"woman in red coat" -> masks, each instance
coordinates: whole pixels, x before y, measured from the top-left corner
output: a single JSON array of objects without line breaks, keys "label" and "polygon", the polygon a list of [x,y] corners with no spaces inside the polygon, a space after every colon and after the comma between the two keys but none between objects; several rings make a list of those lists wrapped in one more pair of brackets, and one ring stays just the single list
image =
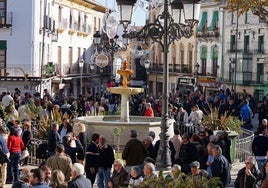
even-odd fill
[{"label": "woman in red coat", "polygon": [[[7,179],[7,183],[11,183],[13,180],[14,182],[19,180],[19,163],[21,155],[21,153],[24,147],[24,144],[21,138],[18,134],[18,132],[16,128],[12,129],[7,141],[7,146],[9,150],[10,154],[10,163],[8,164]],[[13,174],[11,173],[14,173],[14,180],[13,178]]]},{"label": "woman in red coat", "polygon": [[150,117],[154,117],[154,112],[151,106],[151,103],[146,103],[146,107],[145,105],[146,108],[144,114],[144,116]]}]

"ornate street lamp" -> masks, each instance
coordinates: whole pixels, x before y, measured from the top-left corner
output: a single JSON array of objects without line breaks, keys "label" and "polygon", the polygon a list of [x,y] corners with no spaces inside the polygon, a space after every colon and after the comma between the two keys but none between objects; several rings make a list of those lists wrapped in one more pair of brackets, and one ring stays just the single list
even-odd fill
[{"label": "ornate street lamp", "polygon": [[128,26],[131,22],[133,11],[134,6],[137,1],[138,0],[117,0],[118,8],[118,9],[120,13],[120,24],[122,24],[124,29],[125,32]]},{"label": "ornate street lamp", "polygon": [[114,54],[120,51],[125,51],[128,41],[126,37],[126,35],[122,35],[123,38],[122,43],[123,41],[123,45],[119,45],[118,42],[118,40],[119,36],[117,35],[110,39],[105,33],[101,34],[99,31],[95,31],[97,32],[93,35],[93,41],[96,46],[96,51],[98,51],[98,50],[110,55],[111,67],[111,77],[112,81],[114,79],[113,68]]},{"label": "ornate street lamp", "polygon": [[[138,38],[151,38],[153,42],[156,42],[160,44],[162,48],[163,58],[163,86],[162,109],[162,118],[161,125],[160,142],[160,146],[157,157],[156,162],[156,166],[159,168],[167,168],[171,166],[171,161],[169,149],[169,135],[167,134],[170,124],[170,120],[168,112],[168,104],[169,92],[168,88],[169,78],[168,57],[169,47],[172,43],[184,37],[189,38],[193,35],[193,27],[198,21],[200,9],[200,0],[173,0],[170,4],[168,0],[164,0],[162,5],[163,7],[163,12],[158,15],[154,23],[149,23],[144,26],[140,31],[131,31],[127,34],[129,39]],[[131,19],[127,20],[121,18],[127,13],[122,7],[126,5],[129,0],[117,0],[121,16],[120,24],[130,23]],[[130,6],[134,5],[136,1],[131,1]],[[169,10],[169,6],[172,10],[173,14],[172,16]],[[178,19],[178,23],[174,22]]]},{"label": "ornate street lamp", "polygon": [[82,82],[83,84],[82,75],[83,71],[84,61],[81,57],[79,60],[80,75],[80,93],[82,96],[83,91],[82,93]]}]

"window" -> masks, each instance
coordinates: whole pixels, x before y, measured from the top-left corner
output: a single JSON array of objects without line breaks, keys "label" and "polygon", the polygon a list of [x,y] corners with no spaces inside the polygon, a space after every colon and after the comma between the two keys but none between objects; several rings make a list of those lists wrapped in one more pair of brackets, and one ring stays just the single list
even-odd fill
[{"label": "window", "polygon": [[77,58],[79,62],[81,51],[81,49],[82,48],[78,47],[77,52],[77,56],[79,58]]},{"label": "window", "polygon": [[61,67],[62,67],[61,64],[62,64],[61,60],[62,62],[62,47],[60,46],[58,46],[58,61],[57,65],[58,63],[57,70],[58,68],[57,72],[60,76],[61,78],[62,74]]},{"label": "window", "polygon": [[6,0],[0,0],[0,24],[6,24],[6,7],[7,9],[6,4],[7,3]]},{"label": "window", "polygon": [[244,58],[242,62],[242,68],[241,66],[242,70],[240,71],[245,72],[252,72],[252,59],[246,59]]},{"label": "window", "polygon": [[71,8],[70,12],[69,23],[69,29],[72,29],[73,25],[72,26],[73,22],[73,10]]},{"label": "window", "polygon": [[264,79],[264,64],[262,63],[257,63],[257,82],[258,84],[263,83]]},{"label": "window", "polygon": [[249,23],[248,22],[248,13],[245,13],[245,24]]},{"label": "window", "polygon": [[61,23],[62,21],[62,7],[60,5],[58,8],[58,22]]},{"label": "window", "polygon": [[230,43],[230,51],[233,52],[235,51],[236,47],[235,40],[236,42],[236,37],[233,33],[231,36]]},{"label": "window", "polygon": [[249,35],[245,35],[244,38],[244,52],[248,53],[249,51]]},{"label": "window", "polygon": [[208,47],[205,46],[201,47],[201,68],[202,66],[201,74],[205,74],[206,72],[207,57],[207,48]]},{"label": "window", "polygon": [[101,18],[99,18],[98,21],[98,29],[100,32],[101,28]]},{"label": "window", "polygon": [[81,13],[79,11],[78,16],[78,30],[81,31]]},{"label": "window", "polygon": [[69,47],[69,53],[68,64],[71,72],[72,67],[73,53],[73,48],[71,47]]},{"label": "window", "polygon": [[236,24],[236,20],[237,18],[236,13],[232,12],[231,15],[231,24]]},{"label": "window", "polygon": [[82,54],[84,62],[86,62],[86,48],[83,48],[83,56]]},{"label": "window", "polygon": [[264,36],[262,35],[260,36],[258,36],[258,52],[260,53],[264,53]]},{"label": "window", "polygon": [[181,47],[180,52],[180,64],[184,64],[184,51],[183,47]]},{"label": "window", "polygon": [[189,61],[188,59],[189,64],[190,72],[193,72],[192,68],[193,66],[193,52],[192,47],[188,52],[189,56],[188,54],[189,58]]},{"label": "window", "polygon": [[0,73],[1,73],[0,75],[3,76],[5,76],[6,70],[1,68],[6,68],[6,58],[7,42],[5,41],[0,41],[0,69],[2,69]]},{"label": "window", "polygon": [[94,34],[97,30],[97,19],[98,18],[94,17],[94,21],[93,25],[94,23],[93,27],[94,31],[93,30]]},{"label": "window", "polygon": [[84,15],[84,19],[83,28],[83,32],[90,32],[88,31],[87,30],[87,16],[85,12]]},{"label": "window", "polygon": [[172,68],[171,66],[171,72],[176,72],[176,45],[173,45],[172,48],[172,59],[171,57],[172,61],[172,66],[171,64]]},{"label": "window", "polygon": [[216,77],[217,76],[218,62],[218,47],[216,46],[215,45],[212,49],[212,72],[211,70],[212,75]]}]

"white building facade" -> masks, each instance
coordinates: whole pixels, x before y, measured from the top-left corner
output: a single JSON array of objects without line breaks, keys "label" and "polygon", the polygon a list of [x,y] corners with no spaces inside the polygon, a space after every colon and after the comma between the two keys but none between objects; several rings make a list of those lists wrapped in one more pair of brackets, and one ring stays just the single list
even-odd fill
[{"label": "white building facade", "polygon": [[[38,0],[24,1],[8,0],[0,0],[1,9],[0,34],[0,59],[1,77],[0,89],[3,91],[8,90],[13,92],[15,88],[19,88],[23,92],[29,92],[33,93],[37,91],[42,93],[43,89],[47,89],[53,94],[58,94],[60,90],[63,93],[72,93],[76,96],[78,96],[80,74],[83,78],[83,92],[86,92],[88,86],[86,78],[90,75],[89,66],[90,57],[92,52],[91,48],[93,40],[93,35],[95,31],[100,29],[102,24],[102,18],[106,8],[92,1],[72,0]],[[83,71],[81,75],[78,63],[79,59],[84,59]]]}]

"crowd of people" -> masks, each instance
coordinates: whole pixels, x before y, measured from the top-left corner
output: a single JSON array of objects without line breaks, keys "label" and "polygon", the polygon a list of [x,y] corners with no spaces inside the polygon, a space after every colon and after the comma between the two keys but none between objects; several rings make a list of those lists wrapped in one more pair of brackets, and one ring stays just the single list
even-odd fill
[{"label": "crowd of people", "polygon": [[[89,91],[85,97],[81,95],[76,99],[72,94],[62,97],[52,97],[45,89],[42,97],[38,92],[32,95],[28,93],[22,94],[16,89],[14,93],[4,91],[0,98],[4,110],[0,110],[1,122],[1,130],[0,141],[1,151],[6,158],[1,162],[1,182],[0,187],[4,187],[6,183],[13,183],[13,187],[19,186],[26,187],[92,187],[95,182],[99,188],[126,187],[134,187],[145,183],[158,176],[155,170],[157,159],[161,145],[160,140],[155,140],[155,133],[151,132],[142,140],[137,139],[137,130],[130,130],[130,140],[126,143],[122,152],[122,159],[115,159],[114,150],[112,146],[106,143],[105,135],[100,135],[96,132],[92,134],[91,141],[87,143],[84,124],[79,124],[79,130],[74,130],[72,119],[78,116],[95,115],[116,112],[120,104],[120,97],[109,93],[92,95]],[[230,183],[230,169],[231,161],[230,152],[231,142],[226,131],[220,131],[216,134],[202,125],[202,119],[205,114],[209,113],[210,107],[217,107],[219,111],[218,117],[224,114],[238,117],[243,123],[244,128],[252,130],[251,118],[258,112],[260,118],[259,135],[254,138],[252,149],[255,156],[247,159],[245,169],[238,173],[235,187],[243,187],[247,181],[255,185],[259,182],[267,184],[265,176],[268,172],[266,157],[267,148],[262,147],[264,143],[268,147],[267,121],[268,107],[268,96],[261,101],[246,92],[238,93],[227,88],[210,94],[206,96],[199,91],[193,92],[184,92],[177,90],[171,93],[169,99],[169,118],[174,120],[174,134],[169,141],[170,158],[172,167],[170,174],[165,177],[175,180],[181,179],[183,174],[183,179],[192,179],[197,186],[203,177],[209,179],[217,176],[221,183],[218,185],[223,187]],[[41,108],[36,119],[40,120],[50,118],[52,110],[57,108],[62,114],[69,114],[62,118],[62,124],[52,123],[47,139],[47,155],[45,155],[45,162],[35,169],[27,170],[28,157],[21,159],[22,152],[29,149],[33,136],[31,118],[27,112],[27,106],[32,102]],[[149,96],[145,98],[141,95],[131,96],[130,103],[131,114],[136,115],[153,117],[162,115],[161,94],[157,97]],[[181,128],[190,124],[198,127],[190,131]],[[37,153],[42,154],[46,152],[41,151]],[[18,167],[23,165],[22,170]]]}]

